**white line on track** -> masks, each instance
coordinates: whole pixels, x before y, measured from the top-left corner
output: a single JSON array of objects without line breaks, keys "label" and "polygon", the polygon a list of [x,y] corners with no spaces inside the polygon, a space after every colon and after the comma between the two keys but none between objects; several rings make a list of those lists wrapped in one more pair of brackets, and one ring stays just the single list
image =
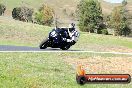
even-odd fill
[{"label": "white line on track", "polygon": [[111,54],[124,55],[132,55],[132,53],[122,52],[105,52],[91,51],[55,51],[51,50],[53,51],[0,51],[0,53],[89,53],[102,54]]}]

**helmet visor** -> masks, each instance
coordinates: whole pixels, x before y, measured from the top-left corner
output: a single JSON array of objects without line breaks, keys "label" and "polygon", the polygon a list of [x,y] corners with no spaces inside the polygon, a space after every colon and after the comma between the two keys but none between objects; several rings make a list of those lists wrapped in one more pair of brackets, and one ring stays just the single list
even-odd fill
[{"label": "helmet visor", "polygon": [[74,28],[69,28],[69,31],[72,32],[74,31]]}]

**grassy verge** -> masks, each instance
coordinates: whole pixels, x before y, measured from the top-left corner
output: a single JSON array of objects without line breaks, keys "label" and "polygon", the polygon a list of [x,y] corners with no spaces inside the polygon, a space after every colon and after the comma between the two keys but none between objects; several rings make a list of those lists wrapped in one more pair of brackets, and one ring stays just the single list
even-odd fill
[{"label": "grassy verge", "polygon": [[94,48],[92,49],[97,49],[101,50],[101,48],[105,48],[103,49],[113,47],[113,48],[116,47],[114,48],[118,47],[116,48],[123,47],[124,47],[132,49],[132,44],[131,46],[132,41],[131,38],[120,37],[116,37],[111,35],[105,35],[91,34],[86,33],[82,32],[81,31],[81,35],[79,41],[75,47],[76,48],[90,49]]},{"label": "grassy verge", "polygon": [[[68,62],[64,61],[69,58],[76,58],[76,60],[86,58],[98,56],[103,57],[109,57],[109,54],[108,56],[101,54],[103,55],[97,55],[85,53],[57,53],[59,54],[53,53],[0,53],[0,87],[3,88],[17,88],[15,87],[21,88],[25,88],[23,87],[30,88],[37,88],[41,87],[50,88],[98,88],[131,88],[132,86],[131,82],[130,84],[90,84],[82,86],[76,84],[75,77],[75,69],[69,64],[66,63]],[[123,56],[126,57],[130,57],[128,56]],[[117,56],[115,57],[119,57],[121,56]],[[105,71],[104,72],[105,74]]]},{"label": "grassy verge", "polygon": [[0,26],[0,45],[15,45],[30,46],[38,46],[41,41],[48,36],[48,34],[51,30],[53,28],[49,27],[40,25],[29,23],[17,21],[3,18],[1,16],[0,23],[1,21]]}]

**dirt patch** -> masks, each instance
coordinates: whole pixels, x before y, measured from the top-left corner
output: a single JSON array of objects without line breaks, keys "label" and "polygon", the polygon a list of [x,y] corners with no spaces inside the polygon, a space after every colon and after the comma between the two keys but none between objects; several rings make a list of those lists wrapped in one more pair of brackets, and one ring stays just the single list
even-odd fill
[{"label": "dirt patch", "polygon": [[8,17],[12,16],[12,10],[6,9],[5,14],[3,15],[8,16],[10,16]]},{"label": "dirt patch", "polygon": [[122,46],[116,46],[112,45],[114,46],[110,45],[103,45],[105,46],[101,45],[91,45],[86,48],[90,49],[88,50],[99,51],[105,52],[103,51],[110,52],[126,52],[131,53],[132,51],[132,49],[130,48],[129,48]]},{"label": "dirt patch", "polygon": [[94,74],[111,74],[109,73],[118,74],[131,74],[132,76],[132,57],[125,57],[127,58],[123,57],[109,57],[103,58],[105,57],[96,56],[98,57],[81,58],[76,59],[78,58],[70,58],[64,59],[66,63],[67,63],[73,66],[73,68],[77,68],[75,67],[80,64],[83,65],[83,66],[86,70],[87,73]]},{"label": "dirt patch", "polygon": [[126,47],[120,46],[116,46],[118,47],[112,47],[106,48],[106,51],[113,52],[132,52],[132,49]]}]

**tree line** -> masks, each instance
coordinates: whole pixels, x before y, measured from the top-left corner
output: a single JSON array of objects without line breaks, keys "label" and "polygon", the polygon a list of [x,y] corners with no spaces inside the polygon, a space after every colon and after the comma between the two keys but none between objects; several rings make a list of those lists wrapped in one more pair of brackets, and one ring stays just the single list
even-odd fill
[{"label": "tree line", "polygon": [[[108,35],[109,33],[107,29],[109,29],[107,28],[113,29],[114,32],[113,35],[118,36],[126,36],[130,34],[131,32],[131,30],[129,26],[131,23],[130,21],[131,17],[127,14],[129,13],[126,7],[127,3],[127,1],[125,0],[122,2],[122,5],[115,7],[110,15],[106,16],[102,13],[102,8],[99,1],[97,0],[80,0],[79,4],[77,5],[76,14],[78,16],[76,16],[79,22],[78,26],[81,31],[86,32],[92,33],[103,34]],[[55,14],[53,9],[47,5],[45,4],[44,4],[40,6],[40,8],[36,11],[34,11],[34,9],[27,7],[24,6],[20,7],[15,7],[12,11],[12,15],[13,19],[22,21],[27,22],[31,22],[36,23],[42,25],[46,25],[51,26],[54,20],[54,16]],[[0,4],[0,15],[3,15],[6,9],[6,6],[2,4]]]},{"label": "tree line", "polygon": [[103,34],[107,35],[108,33],[107,27],[108,28],[113,29],[114,32],[113,35],[118,36],[126,36],[130,34],[131,32],[131,30],[129,26],[131,24],[129,20],[130,18],[129,19],[127,8],[126,10],[127,1],[125,0],[121,3],[123,4],[114,8],[111,14],[105,17],[102,12],[102,9],[99,1],[97,0],[81,0],[77,7],[77,14],[79,15],[77,15],[79,22],[79,27],[81,31],[88,32],[92,33]]}]

